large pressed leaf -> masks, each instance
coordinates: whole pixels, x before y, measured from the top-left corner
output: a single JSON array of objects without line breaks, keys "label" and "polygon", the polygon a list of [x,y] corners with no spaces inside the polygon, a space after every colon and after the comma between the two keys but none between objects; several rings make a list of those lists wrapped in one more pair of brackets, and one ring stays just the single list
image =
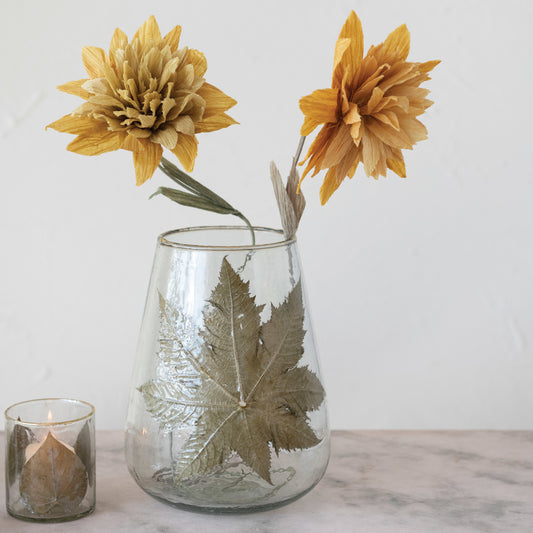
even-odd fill
[{"label": "large pressed leaf", "polygon": [[222,265],[219,277],[219,281],[210,298],[208,307],[204,313],[205,330],[203,334],[204,346],[210,366],[220,382],[234,395],[238,402],[243,402],[249,390],[250,383],[253,376],[248,375],[247,368],[247,363],[256,357],[259,343],[260,317],[262,306],[255,306],[255,298],[249,295],[249,283],[244,283],[225,258]]},{"label": "large pressed leaf", "polygon": [[[277,307],[272,307],[269,321],[261,325],[260,316],[264,306],[257,306],[248,286],[224,258],[218,281],[205,308],[203,330],[191,332],[191,325],[183,315],[161,296],[160,301],[161,316],[159,377],[140,387],[149,413],[167,429],[183,426],[194,427],[177,460],[175,476],[179,480],[209,473],[236,452],[243,462],[270,484],[271,451],[303,449],[317,445],[320,441],[308,423],[307,413],[318,408],[324,399],[324,391],[316,374],[305,367],[297,366],[303,354],[304,318],[301,283],[297,283],[285,300]],[[197,337],[199,341],[196,345],[192,339]]]}]

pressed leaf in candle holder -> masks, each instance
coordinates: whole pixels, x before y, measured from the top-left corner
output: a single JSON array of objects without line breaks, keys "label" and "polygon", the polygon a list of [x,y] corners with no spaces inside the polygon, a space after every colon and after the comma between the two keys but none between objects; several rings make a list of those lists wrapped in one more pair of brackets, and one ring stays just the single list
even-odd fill
[{"label": "pressed leaf in candle holder", "polygon": [[88,423],[86,422],[79,434],[74,447],[74,450],[83,463],[87,471],[88,481],[91,486],[94,480],[93,478],[94,472],[92,456],[91,433]]},{"label": "pressed leaf in candle holder", "polygon": [[87,492],[87,471],[81,459],[73,452],[49,433],[42,445],[23,467],[20,484],[20,493],[25,503],[30,510],[40,515],[49,514],[74,513]]},{"label": "pressed leaf in candle holder", "polygon": [[28,445],[34,441],[34,434],[30,429],[17,423],[14,427],[9,441],[7,462],[8,466],[8,479],[10,485],[14,483],[19,472],[20,474],[25,462],[25,451]]}]

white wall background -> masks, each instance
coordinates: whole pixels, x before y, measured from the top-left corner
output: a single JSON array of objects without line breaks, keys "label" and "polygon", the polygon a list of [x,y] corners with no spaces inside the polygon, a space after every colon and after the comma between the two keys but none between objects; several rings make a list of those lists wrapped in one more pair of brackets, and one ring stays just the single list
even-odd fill
[{"label": "white wall background", "polygon": [[107,48],[114,28],[119,26],[130,36],[152,12],[165,32],[178,23],[183,26],[182,43],[202,50],[210,63],[206,78],[239,101],[232,114],[242,125],[200,136],[200,151],[194,174],[244,211],[258,224],[280,226],[268,173],[271,158],[286,172],[297,144],[302,119],[297,99],[329,84],[334,44],[345,18],[353,7],[364,23],[366,46],[380,42],[404,21],[412,32],[411,60],[443,59],[428,84],[435,104],[423,118],[431,137],[406,155],[408,178],[369,179],[361,173],[340,188],[325,208],[318,204],[319,177],[304,182],[308,205],[298,237],[334,428],[533,428],[533,233],[531,150],[533,63],[532,4],[529,0],[397,1],[350,0],[248,1],[102,1],[21,0],[2,3],[0,114],[1,191],[0,196],[0,406],[43,395],[79,397],[95,403],[99,428],[121,428],[125,417],[129,381],[156,237],[162,231],[179,226],[228,222],[220,217],[180,207],[160,198],[148,202],[148,195],[167,180],[161,175],[136,189],[131,154],[121,151],[89,159],[64,150],[72,136],[44,130],[45,125],[76,108],[79,99],[56,91],[55,85],[84,77],[79,49],[86,44]]}]

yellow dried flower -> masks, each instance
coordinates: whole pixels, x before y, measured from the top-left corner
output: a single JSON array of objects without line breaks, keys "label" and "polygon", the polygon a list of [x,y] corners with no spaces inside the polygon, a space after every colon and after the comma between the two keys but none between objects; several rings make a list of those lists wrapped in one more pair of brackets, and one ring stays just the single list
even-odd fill
[{"label": "yellow dried flower", "polygon": [[192,171],[197,153],[197,133],[214,131],[237,123],[224,112],[237,102],[203,79],[207,66],[205,56],[197,50],[178,47],[181,29],[178,25],[162,38],[155,16],[151,16],[136,32],[131,42],[118,27],[112,38],[108,55],[99,47],[83,47],[82,59],[89,78],[70,82],[58,87],[61,91],[81,97],[86,101],[72,113],[49,125],[54,130],[78,135],[66,148],[83,155],[96,155],[119,149],[132,150],[137,186],[151,178],[161,159],[164,147],[174,152],[187,172]]},{"label": "yellow dried flower", "polygon": [[307,137],[318,125],[324,124],[311,146],[303,163],[308,160],[302,179],[313,169],[313,176],[322,170],[328,169],[320,191],[321,202],[323,206],[347,176],[352,178],[359,163],[363,163],[367,176],[385,176],[388,168],[403,178],[407,175],[401,149],[411,149],[415,143],[428,137],[426,128],[417,118],[433,103],[425,98],[430,91],[418,86],[429,78],[428,74],[440,61],[430,61],[423,63],[406,62],[410,44],[410,37],[406,26],[402,25],[390,34],[384,43],[371,47],[364,58],[363,34],[360,20],[352,10],[342,29],[335,49],[332,88],[318,90],[300,100],[300,108],[306,117],[300,134]]}]

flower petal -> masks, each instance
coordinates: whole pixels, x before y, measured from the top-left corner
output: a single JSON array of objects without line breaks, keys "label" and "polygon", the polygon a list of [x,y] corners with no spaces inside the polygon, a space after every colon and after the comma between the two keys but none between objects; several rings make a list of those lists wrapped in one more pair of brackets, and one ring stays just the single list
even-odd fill
[{"label": "flower petal", "polygon": [[96,110],[96,106],[92,104],[87,101],[82,104],[75,109],[72,113],[74,115],[87,116],[94,112]]},{"label": "flower petal", "polygon": [[151,137],[152,133],[150,129],[146,129],[136,128],[134,127],[128,130],[128,134],[133,136],[137,139],[141,140],[142,139],[146,139],[150,137]]},{"label": "flower petal", "polygon": [[111,65],[106,63],[104,66],[104,75],[110,86],[114,92],[118,92],[123,85],[116,73],[114,69]]},{"label": "flower petal", "polygon": [[152,14],[139,28],[133,37],[132,42],[138,39],[141,45],[144,45],[150,42],[150,40],[157,42],[161,41],[161,34],[155,17]]},{"label": "flower petal", "polygon": [[410,35],[406,25],[404,24],[390,33],[383,44],[383,51],[388,55],[396,56],[403,60],[406,60],[408,56],[410,47]]},{"label": "flower petal", "polygon": [[317,174],[320,170],[322,161],[330,143],[337,131],[337,125],[327,124],[321,128],[321,129],[312,143],[309,148],[305,158],[299,165],[303,165],[308,160],[309,160],[307,165],[303,172],[300,180],[300,184],[308,173],[314,168],[313,176]]},{"label": "flower petal", "polygon": [[365,112],[367,113],[365,114],[372,114],[378,104],[382,99],[384,95],[384,93],[379,87],[375,87],[372,91],[370,99],[367,104]]},{"label": "flower petal", "polygon": [[194,169],[194,164],[197,154],[197,146],[198,142],[195,136],[188,136],[183,134],[179,135],[178,142],[172,152],[176,155],[183,166],[186,172],[190,172]]},{"label": "flower petal", "polygon": [[122,146],[125,134],[118,132],[108,132],[106,133],[101,133],[85,135],[80,135],[67,146],[67,150],[83,155],[87,155],[92,156],[120,149]]},{"label": "flower petal", "polygon": [[114,57],[115,53],[118,49],[124,49],[128,43],[128,37],[123,31],[118,28],[116,28],[112,37],[110,45],[109,53],[110,57]]},{"label": "flower petal", "polygon": [[360,123],[361,121],[361,115],[360,115],[358,106],[354,103],[349,103],[349,108],[348,112],[344,115],[343,120],[346,124],[352,125],[353,124]]},{"label": "flower petal", "polygon": [[93,132],[102,131],[106,132],[107,128],[104,123],[89,117],[73,115],[71,114],[65,116],[54,122],[46,126],[46,128],[51,128],[59,132],[64,132],[79,135],[85,135]]},{"label": "flower petal", "polygon": [[361,121],[353,123],[350,127],[350,134],[356,146],[359,146],[361,139],[362,135],[362,131],[361,124],[362,126],[362,121]]},{"label": "flower petal", "polygon": [[82,88],[88,92],[94,94],[103,94],[109,96],[113,95],[113,91],[109,83],[105,77],[87,80],[83,85]]},{"label": "flower petal", "polygon": [[402,155],[400,151],[398,159],[387,158],[386,161],[387,167],[401,177],[404,178],[406,177],[406,169],[404,160]]},{"label": "flower petal", "polygon": [[195,77],[202,77],[205,75],[207,68],[207,61],[203,53],[197,50],[193,49],[188,49],[187,61],[194,66],[194,73]]},{"label": "flower petal", "polygon": [[224,113],[223,114],[215,115],[203,120],[195,125],[195,133],[199,133],[215,131],[229,126],[234,124],[238,124],[238,122],[228,115]]},{"label": "flower petal", "polygon": [[141,142],[134,136],[130,134],[127,134],[122,144],[121,148],[127,150],[134,152],[140,152],[145,150],[144,144]]},{"label": "flower petal", "polygon": [[144,151],[133,152],[133,158],[136,176],[136,185],[139,186],[151,178],[160,162],[163,151],[162,147],[158,144],[150,142],[144,142]]},{"label": "flower petal", "polygon": [[206,105],[203,117],[208,118],[214,115],[224,112],[235,105],[237,102],[216,87],[208,83],[204,83],[197,93],[200,96],[206,101]]},{"label": "flower petal", "polygon": [[369,116],[365,121],[365,126],[367,131],[369,130],[382,142],[394,148],[403,149],[412,149],[414,143],[409,135],[405,132],[404,125],[400,121],[400,129],[396,130],[392,127],[377,120]]},{"label": "flower petal", "polygon": [[186,115],[182,115],[172,122],[172,125],[175,130],[180,133],[191,136],[195,134],[195,128],[194,123],[190,116]]},{"label": "flower petal", "polygon": [[399,117],[400,127],[401,131],[405,132],[405,133],[411,141],[414,144],[427,138],[427,130],[423,123],[415,118],[407,117]]},{"label": "flower petal", "polygon": [[365,127],[362,139],[362,159],[364,166],[365,173],[369,176],[373,176],[380,157],[380,146],[381,142]]},{"label": "flower petal", "polygon": [[125,109],[124,105],[119,99],[103,94],[92,95],[88,100],[90,104],[97,106],[102,106],[119,110],[120,109]]},{"label": "flower petal", "polygon": [[353,167],[357,165],[359,161],[359,157],[361,152],[361,148],[353,144],[345,154],[340,163],[336,166],[337,170],[337,175],[339,179],[348,176]]},{"label": "flower petal", "polygon": [[[341,62],[344,55],[347,50],[351,44],[351,40],[348,38],[339,38],[336,43],[335,47],[334,58],[334,62],[332,83],[332,87],[339,87],[343,83],[339,84],[342,80],[344,76],[343,68]],[[338,66],[340,68],[337,70]]]},{"label": "flower petal", "polygon": [[[353,75],[362,62],[364,50],[364,41],[361,21],[352,10],[339,34],[339,40],[344,39],[350,39],[350,44],[340,56],[335,58],[339,62],[334,66],[333,81],[334,86],[339,86],[342,80],[344,71],[348,71]],[[338,49],[344,48],[345,44],[341,44]]]},{"label": "flower petal", "polygon": [[354,145],[354,140],[350,133],[350,127],[342,122],[333,138],[330,142],[324,157],[321,163],[321,168],[323,169],[338,165],[341,161],[352,148]]},{"label": "flower petal", "polygon": [[179,57],[175,57],[166,63],[164,67],[161,75],[159,81],[159,86],[158,88],[159,92],[162,92],[170,78],[176,71],[181,61]]},{"label": "flower petal", "polygon": [[387,70],[388,65],[382,65],[374,71],[370,77],[366,78],[358,88],[354,95],[352,96],[352,100],[358,102],[362,101],[366,101],[370,96],[374,88],[383,80],[384,76],[383,72]]},{"label": "flower petal", "polygon": [[348,172],[348,176],[351,180],[355,174],[357,168],[359,164],[362,160],[362,150],[358,147],[357,151],[357,155],[354,157],[352,166]]},{"label": "flower petal", "polygon": [[441,63],[441,61],[439,60],[432,60],[423,63],[419,63],[418,65],[419,71],[423,73],[427,73],[431,71],[434,67]]},{"label": "flower petal", "polygon": [[337,173],[337,169],[338,168],[334,167],[329,169],[325,176],[319,192],[321,205],[325,205],[326,203],[332,195],[338,188],[346,176],[339,176]]},{"label": "flower petal", "polygon": [[87,79],[82,79],[75,81],[71,81],[57,87],[60,91],[87,99],[91,96],[91,93],[82,88],[85,82],[90,81]]},{"label": "flower petal", "polygon": [[413,63],[395,63],[387,73],[384,80],[380,84],[380,88],[386,93],[390,87],[391,89],[393,86],[402,84],[416,77],[418,73],[417,65]]},{"label": "flower petal", "polygon": [[185,90],[189,90],[194,81],[194,68],[192,64],[187,64],[187,65],[180,67],[178,71],[176,72],[174,80],[176,84],[180,89]]},{"label": "flower petal", "polygon": [[170,47],[171,51],[174,52],[178,49],[182,28],[178,25],[165,35],[164,40]]},{"label": "flower petal", "polygon": [[311,134],[314,130],[314,129],[320,125],[320,122],[318,122],[314,120],[310,117],[305,115],[304,119],[304,123],[303,123],[300,131],[300,135],[305,137]]},{"label": "flower petal", "polygon": [[338,89],[321,89],[315,91],[309,95],[301,98],[299,103],[301,111],[305,114],[305,122],[301,129],[301,136],[308,136],[317,126],[323,123],[336,123],[338,120],[337,111],[338,93]]},{"label": "flower petal", "polygon": [[151,135],[150,139],[153,143],[157,143],[162,145],[166,148],[170,150],[174,149],[177,143],[178,139],[178,132],[171,125],[163,129],[160,129]]},{"label": "flower petal", "polygon": [[373,115],[373,117],[381,122],[390,126],[399,132],[400,128],[399,121],[397,115],[392,111],[384,110],[380,112]]},{"label": "flower petal", "polygon": [[99,78],[105,75],[103,66],[106,61],[106,54],[102,48],[91,46],[91,47],[82,47],[82,60],[86,71],[90,78]]}]

